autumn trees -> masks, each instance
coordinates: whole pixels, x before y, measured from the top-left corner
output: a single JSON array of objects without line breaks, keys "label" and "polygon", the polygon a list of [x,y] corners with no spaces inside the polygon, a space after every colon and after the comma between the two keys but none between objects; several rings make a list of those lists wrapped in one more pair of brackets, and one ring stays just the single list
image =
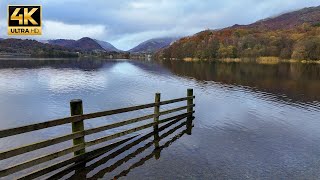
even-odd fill
[{"label": "autumn trees", "polygon": [[269,57],[278,57],[282,59],[314,60],[320,60],[320,27],[316,25],[311,26],[310,24],[305,23],[293,29],[288,29],[272,30],[260,28],[261,29],[253,29],[240,27],[234,28],[229,28],[217,31],[207,30],[190,37],[183,38],[172,45],[156,54],[157,58],[173,58],[177,59],[190,58],[195,58],[203,60],[210,60],[228,58],[246,58]]},{"label": "autumn trees", "polygon": [[296,43],[292,57],[292,58],[297,59],[317,60],[319,60],[320,58],[320,37],[312,36],[314,37],[308,37],[299,41],[300,42]]}]

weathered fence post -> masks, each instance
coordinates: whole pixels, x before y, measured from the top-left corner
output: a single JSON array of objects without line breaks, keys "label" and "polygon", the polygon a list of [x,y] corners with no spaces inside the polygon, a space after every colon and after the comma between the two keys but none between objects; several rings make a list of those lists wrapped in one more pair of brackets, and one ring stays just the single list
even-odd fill
[{"label": "weathered fence post", "polygon": [[[160,93],[156,93],[155,95],[155,99],[154,114],[154,123],[158,123],[159,121],[160,106],[159,102],[160,103],[161,94]],[[159,135],[158,124],[154,124],[153,129],[154,127],[154,140],[155,148],[159,148]]]},{"label": "weathered fence post", "polygon": [[193,113],[192,115],[193,110],[193,106],[192,108],[193,102],[193,89],[187,89],[187,97],[189,97],[187,101],[188,108],[187,109],[187,113],[191,113],[192,114],[188,115],[186,124],[187,132],[188,135],[191,135],[192,125]]},{"label": "weathered fence post", "polygon": [[[70,103],[71,116],[82,115],[83,113],[83,109],[82,100],[78,99],[74,100],[71,100]],[[75,133],[75,132],[84,131],[84,123],[82,119],[81,121],[73,122],[72,123],[72,132]],[[73,145],[75,146],[80,144],[84,144],[85,143],[84,136],[81,137],[73,139]],[[85,153],[85,148],[74,152],[74,156],[76,156]]]}]

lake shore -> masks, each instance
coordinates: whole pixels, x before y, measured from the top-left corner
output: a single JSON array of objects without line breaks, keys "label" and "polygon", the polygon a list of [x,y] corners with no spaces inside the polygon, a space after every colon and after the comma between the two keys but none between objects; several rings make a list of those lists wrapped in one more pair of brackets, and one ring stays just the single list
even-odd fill
[{"label": "lake shore", "polygon": [[[198,61],[205,62],[216,61],[229,63],[233,62],[250,63],[254,62],[260,64],[269,64],[288,63],[305,63],[320,64],[320,60],[305,60],[287,59],[281,59],[277,57],[259,57],[257,58],[225,58],[212,60],[195,58],[183,58],[182,61],[189,62],[200,62]],[[180,60],[177,58],[172,58],[169,60]],[[164,60],[166,60],[165,58]]]}]

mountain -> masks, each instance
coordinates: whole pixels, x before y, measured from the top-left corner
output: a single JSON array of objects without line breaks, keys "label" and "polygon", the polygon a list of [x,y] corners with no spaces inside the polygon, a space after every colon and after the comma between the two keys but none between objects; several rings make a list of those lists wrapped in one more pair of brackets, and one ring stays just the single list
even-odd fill
[{"label": "mountain", "polygon": [[104,48],[98,43],[94,40],[88,37],[84,37],[78,40],[59,39],[55,40],[49,40],[48,43],[52,45],[56,45],[68,48],[75,50],[82,51],[90,51],[97,50],[104,51]]},{"label": "mountain", "polygon": [[311,25],[315,25],[319,23],[320,21],[320,16],[319,12],[320,10],[320,6],[316,7],[312,7],[306,8],[300,10],[282,14],[281,15],[265,19],[258,21],[252,24],[246,25],[236,25],[232,27],[236,28],[240,28],[238,27],[247,28],[259,28],[272,30],[285,29],[290,29],[295,28],[300,26],[304,23],[307,23]]},{"label": "mountain", "polygon": [[120,52],[122,51],[118,49],[112,45],[112,44],[105,41],[98,40],[94,39],[102,48],[108,52]]},{"label": "mountain", "polygon": [[31,40],[25,39],[27,40],[8,38],[10,39],[2,39],[0,42],[0,54],[9,55],[20,55],[22,54],[34,57],[78,57],[77,53],[67,48],[55,45],[47,44],[42,43],[35,40]]},{"label": "mountain", "polygon": [[310,7],[295,11],[281,14],[281,15],[268,18],[260,20],[254,23],[247,25],[239,25],[237,24],[229,28],[251,28],[262,29],[277,30],[295,28],[303,24],[303,23],[307,23],[311,25],[315,25],[319,23],[320,19],[320,13],[319,15],[320,7],[320,6],[316,7]]},{"label": "mountain", "polygon": [[148,40],[141,43],[135,47],[129,50],[129,52],[134,53],[153,53],[163,48],[167,47],[173,42],[179,38],[174,38],[170,37],[168,38],[157,38]]},{"label": "mountain", "polygon": [[75,40],[61,39],[55,39],[57,40],[53,40],[41,41],[39,42],[51,44],[54,45],[56,45],[64,47],[66,47],[70,48],[70,46],[76,42]]},{"label": "mountain", "polygon": [[246,25],[236,25],[222,29],[216,30],[206,30],[198,33],[192,36],[182,38],[175,42],[170,46],[159,51],[155,54],[155,58],[164,59],[205,60],[210,60],[232,58],[256,58],[283,59],[312,60],[320,60],[320,6],[318,7],[305,8],[297,11],[287,13],[274,17],[258,21],[252,24]]}]

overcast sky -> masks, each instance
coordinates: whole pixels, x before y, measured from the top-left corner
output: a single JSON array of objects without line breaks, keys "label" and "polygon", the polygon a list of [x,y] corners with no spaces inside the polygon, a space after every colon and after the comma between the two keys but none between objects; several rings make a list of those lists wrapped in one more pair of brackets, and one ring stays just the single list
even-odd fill
[{"label": "overcast sky", "polygon": [[158,37],[179,36],[191,35],[195,33],[208,28],[213,29],[226,27],[235,24],[248,24],[267,17],[294,10],[312,6],[320,6],[320,0],[112,0],[18,0],[0,0],[0,34],[3,38],[7,36],[7,5],[20,4],[41,4],[43,11],[43,35],[39,37],[32,36],[27,38],[48,39],[56,39],[60,38],[73,39],[78,39],[86,36],[110,42],[118,48],[123,50],[127,50],[145,40]]}]

